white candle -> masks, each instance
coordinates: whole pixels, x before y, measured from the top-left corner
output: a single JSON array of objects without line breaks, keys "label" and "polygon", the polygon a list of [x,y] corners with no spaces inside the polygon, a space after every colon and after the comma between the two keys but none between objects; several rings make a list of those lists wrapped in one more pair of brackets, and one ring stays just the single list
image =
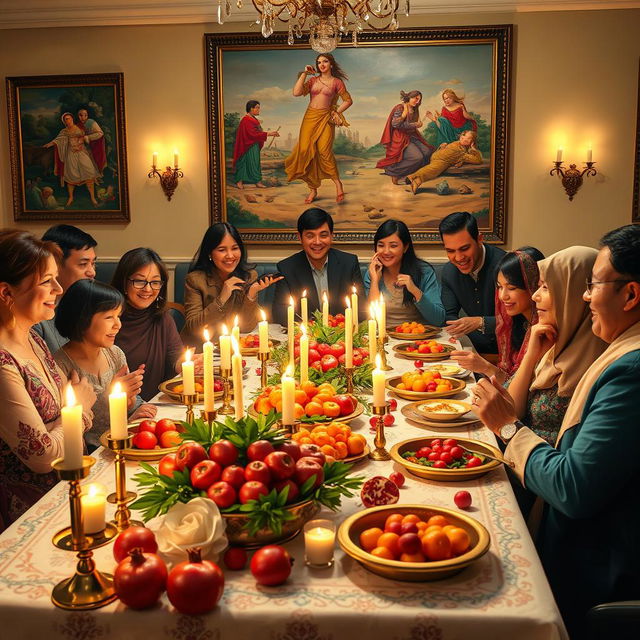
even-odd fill
[{"label": "white candle", "polygon": [[590,146],[587,151],[587,162],[592,162],[592,149]]},{"label": "white candle", "polygon": [[239,343],[232,337],[233,356],[232,357],[232,372],[235,420],[239,420],[243,418],[244,414],[243,392],[242,381],[242,358],[239,349]]},{"label": "white candle", "polygon": [[188,348],[185,353],[185,360],[182,364],[183,390],[183,395],[195,395],[195,381],[194,364],[191,360],[191,352]]},{"label": "white candle", "polygon": [[346,305],[344,314],[345,316],[345,368],[353,368],[353,334],[352,311],[348,295],[345,299]]},{"label": "white candle", "polygon": [[373,405],[377,407],[381,407],[385,405],[385,372],[381,368],[381,359],[379,353],[375,357],[375,363],[376,367],[372,373],[373,397]]},{"label": "white candle", "polygon": [[301,303],[301,322],[306,326],[308,323],[308,307],[307,292],[305,289],[302,294]]},{"label": "white candle", "polygon": [[152,164],[153,168],[156,168],[157,164],[158,157],[158,153],[157,152],[153,152],[152,159]]},{"label": "white candle", "polygon": [[240,340],[239,317],[237,314],[234,318],[234,323],[232,329],[231,335],[239,344]]},{"label": "white candle", "polygon": [[227,326],[224,323],[222,326],[222,334],[219,339],[220,352],[221,360],[221,369],[231,370],[231,338],[228,334]]},{"label": "white candle", "polygon": [[378,335],[383,341],[386,335],[386,302],[381,292],[379,299],[377,307]]},{"label": "white candle", "polygon": [[81,505],[83,528],[85,534],[97,533],[105,529],[106,525],[106,492],[102,486],[97,484],[84,485],[81,497]]},{"label": "white candle", "polygon": [[371,363],[373,363],[377,352],[376,345],[376,326],[377,324],[375,318],[375,304],[370,305],[370,318],[368,322],[369,350],[369,358]]},{"label": "white candle", "polygon": [[128,437],[128,431],[127,396],[126,392],[122,390],[120,382],[116,382],[113,387],[112,392],[109,396],[110,432],[111,438],[115,439],[122,440]]},{"label": "white candle", "polygon": [[213,344],[210,340],[209,330],[205,329],[204,334],[205,341],[203,345],[204,386],[204,410],[208,412],[214,411],[214,375],[213,352]]},{"label": "white candle", "polygon": [[269,353],[269,347],[268,332],[269,330],[265,312],[261,309],[262,320],[258,323],[259,343],[259,352],[264,354],[265,353]]},{"label": "white candle", "polygon": [[305,524],[304,530],[305,558],[306,563],[312,566],[321,567],[321,566],[328,567],[333,563],[334,555],[335,538],[336,532],[334,523],[327,520],[314,520]]},{"label": "white candle", "polygon": [[323,292],[322,315],[323,325],[328,326],[329,309],[329,305],[328,301],[327,292]]},{"label": "white candle", "polygon": [[293,297],[290,296],[289,301],[289,305],[287,311],[287,325],[288,341],[289,361],[292,362],[294,361],[294,315],[295,309]]},{"label": "white candle", "polygon": [[177,169],[179,166],[179,155],[177,150],[174,150],[174,167]]},{"label": "white candle", "polygon": [[358,298],[356,286],[352,286],[351,305],[353,316],[353,326],[357,331],[358,323]]},{"label": "white candle", "polygon": [[301,330],[300,347],[300,384],[307,382],[309,378],[308,373],[309,351],[309,339],[307,335],[305,323],[300,325]]},{"label": "white candle", "polygon": [[556,162],[561,162],[562,160],[563,151],[562,147],[560,147],[557,149],[557,153]]},{"label": "white candle", "polygon": [[66,388],[66,406],[62,407],[61,414],[63,433],[63,458],[65,469],[78,469],[82,468],[83,458],[83,444],[82,405],[76,405],[76,398],[70,382]]},{"label": "white candle", "polygon": [[295,380],[293,376],[293,368],[290,363],[285,371],[281,379],[282,393],[282,421],[284,425],[290,425],[294,424],[295,386]]}]

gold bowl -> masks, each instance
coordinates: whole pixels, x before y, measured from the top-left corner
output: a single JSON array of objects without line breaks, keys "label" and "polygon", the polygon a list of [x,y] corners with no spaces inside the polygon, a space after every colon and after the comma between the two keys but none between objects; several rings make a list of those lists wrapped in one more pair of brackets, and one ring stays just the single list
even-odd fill
[{"label": "gold bowl", "polygon": [[395,339],[404,340],[409,340],[430,339],[440,334],[443,328],[431,326],[426,325],[424,332],[414,333],[408,333],[391,330],[387,330],[387,335]]},{"label": "gold bowl", "polygon": [[[451,436],[439,436],[435,435],[402,441],[394,445],[389,452],[392,459],[412,474],[429,480],[458,482],[477,478],[499,467],[501,463],[496,460],[487,459],[485,463],[479,466],[468,468],[464,467],[451,469],[445,468],[440,469],[426,466],[408,461],[401,454],[407,451],[416,451],[423,446],[429,446],[432,440],[439,438],[445,439]],[[502,453],[496,448],[486,443],[477,440],[455,437],[458,442],[464,449],[480,455],[488,455],[502,458]]]},{"label": "gold bowl", "polygon": [[[301,422],[300,426],[305,428],[310,427],[312,428],[319,425],[323,425],[327,426],[335,422],[347,423],[363,414],[365,409],[364,405],[358,401],[356,408],[352,413],[345,415],[327,419],[328,420],[320,420],[316,422],[310,421]],[[254,418],[261,414],[255,409],[255,400],[247,409],[247,413]]]},{"label": "gold bowl", "polygon": [[[175,453],[180,445],[165,448],[160,447],[152,449],[125,448],[122,452],[126,460],[151,462],[159,460],[166,455],[171,453]],[[139,423],[143,420],[138,420],[128,424],[129,435],[136,435]],[[109,450],[107,441],[110,431],[105,431],[99,438],[100,444],[107,450]]]},{"label": "gold bowl", "polygon": [[[486,528],[478,521],[464,514],[440,507],[415,504],[402,505],[394,504],[365,509],[351,516],[341,523],[337,534],[338,542],[345,553],[359,562],[367,569],[389,579],[415,582],[437,580],[450,577],[468,566],[487,552],[490,546],[490,537]],[[470,549],[460,556],[446,560],[410,563],[373,556],[359,546],[359,537],[363,531],[372,527],[379,527],[383,530],[386,518],[393,513],[415,514],[425,521],[433,515],[442,515],[454,525],[465,529],[470,538]]]},{"label": "gold bowl", "polygon": [[452,385],[452,390],[440,392],[435,391],[431,392],[426,391],[422,392],[404,389],[398,389],[397,386],[402,380],[402,376],[394,376],[386,380],[385,387],[401,398],[414,401],[449,397],[461,392],[466,388],[466,382],[460,379],[447,377],[443,376],[442,379],[448,380]]},{"label": "gold bowl", "polygon": [[472,408],[470,404],[466,402],[455,400],[430,400],[417,405],[417,410],[430,420],[441,421],[446,422],[460,418],[469,412]]}]

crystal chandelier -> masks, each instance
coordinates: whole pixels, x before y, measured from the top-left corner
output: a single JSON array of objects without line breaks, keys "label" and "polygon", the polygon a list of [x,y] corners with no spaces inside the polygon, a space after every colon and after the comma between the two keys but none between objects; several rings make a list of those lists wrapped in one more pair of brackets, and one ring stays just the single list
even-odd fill
[{"label": "crystal chandelier", "polygon": [[[261,25],[262,35],[267,39],[273,32],[276,19],[287,26],[288,34],[287,43],[292,46],[296,38],[301,38],[308,29],[310,47],[318,53],[328,53],[336,48],[342,34],[351,33],[353,47],[358,45],[358,34],[367,27],[377,31],[396,31],[399,25],[397,16],[402,0],[251,0],[259,16],[256,23]],[[220,25],[231,13],[231,0],[218,0],[217,19]],[[410,11],[410,0],[404,0],[404,12],[407,17]],[[237,0],[237,8],[242,9],[243,0]]]}]

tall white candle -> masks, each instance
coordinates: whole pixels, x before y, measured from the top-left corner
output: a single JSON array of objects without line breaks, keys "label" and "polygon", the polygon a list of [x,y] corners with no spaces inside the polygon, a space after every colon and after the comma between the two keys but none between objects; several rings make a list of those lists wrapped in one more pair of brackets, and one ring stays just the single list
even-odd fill
[{"label": "tall white candle", "polygon": [[71,383],[66,386],[66,406],[62,407],[61,414],[63,433],[63,455],[64,465],[66,469],[78,469],[82,467],[83,453],[82,405],[76,404],[76,399]]},{"label": "tall white candle", "polygon": [[301,322],[306,326],[308,323],[308,305],[307,292],[305,289],[302,294],[301,303]]},{"label": "tall white candle", "polygon": [[372,373],[373,399],[373,405],[377,407],[381,407],[385,405],[385,372],[381,368],[381,359],[379,353],[375,357],[375,368]]},{"label": "tall white candle", "polygon": [[369,350],[369,358],[371,363],[373,363],[376,355],[377,350],[376,345],[376,326],[377,324],[375,318],[375,304],[370,305],[370,318],[368,322]]},{"label": "tall white candle", "polygon": [[386,303],[384,297],[381,292],[380,295],[377,307],[378,316],[377,320],[378,324],[378,337],[384,340],[386,333]]},{"label": "tall white candle", "polygon": [[203,345],[204,386],[204,410],[208,412],[213,412],[215,407],[214,394],[214,376],[213,353],[213,344],[210,340],[209,330],[205,329],[204,334],[205,341]]},{"label": "tall white candle", "polygon": [[591,146],[590,146],[587,151],[587,162],[592,162],[592,150]]},{"label": "tall white candle", "polygon": [[153,168],[156,168],[157,164],[158,157],[158,153],[157,152],[153,152],[152,159],[152,164]]},{"label": "tall white candle", "polygon": [[177,150],[174,150],[174,167],[177,168],[179,167],[179,155]]},{"label": "tall white candle", "polygon": [[294,424],[295,387],[295,380],[293,376],[293,369],[291,365],[288,365],[281,379],[282,385],[282,421],[284,425],[290,425]]},{"label": "tall white candle", "polygon": [[359,314],[358,305],[358,298],[356,286],[352,286],[351,305],[353,316],[353,325],[356,330],[358,326],[358,312]]},{"label": "tall white candle", "polygon": [[300,347],[300,382],[301,384],[308,381],[309,377],[308,373],[309,363],[309,339],[307,335],[305,323],[300,325],[301,330]]},{"label": "tall white candle", "polygon": [[557,155],[556,160],[557,162],[561,162],[562,161],[563,151],[562,147],[559,147],[557,150]]},{"label": "tall white candle", "polygon": [[195,381],[194,364],[191,360],[191,352],[188,348],[185,353],[185,360],[182,364],[183,390],[184,395],[191,395],[195,394]]},{"label": "tall white candle", "polygon": [[128,438],[128,430],[127,426],[128,422],[127,407],[127,393],[123,391],[120,383],[116,382],[113,387],[112,391],[109,395],[110,432],[111,438],[121,440]]},{"label": "tall white candle", "polygon": [[224,323],[222,326],[222,333],[220,336],[219,341],[221,361],[221,369],[231,370],[231,338],[228,333],[228,329]]},{"label": "tall white candle", "polygon": [[328,326],[329,308],[329,304],[327,295],[327,291],[323,292],[322,313],[322,318],[324,326]]},{"label": "tall white candle", "polygon": [[290,296],[289,301],[289,305],[287,311],[287,327],[288,341],[289,361],[292,362],[294,361],[294,319],[295,307],[293,297]]},{"label": "tall white candle", "polygon": [[352,311],[348,295],[345,299],[346,305],[344,314],[345,316],[345,368],[353,368],[353,334]]},{"label": "tall white candle", "polygon": [[261,312],[262,320],[258,323],[259,343],[259,352],[264,354],[265,353],[269,353],[269,347],[268,332],[269,330],[265,312],[261,308]]},{"label": "tall white candle", "polygon": [[236,314],[235,318],[234,316],[234,321],[231,334],[234,339],[239,343],[240,339],[239,316]]},{"label": "tall white candle", "polygon": [[83,526],[84,533],[88,534],[100,532],[106,528],[106,492],[102,486],[97,484],[90,484],[83,487],[81,498],[81,506]]},{"label": "tall white candle", "polygon": [[232,336],[232,346],[233,350],[232,363],[232,372],[234,403],[234,414],[235,420],[240,420],[244,415],[243,391],[242,382],[242,359],[239,348],[239,344]]}]

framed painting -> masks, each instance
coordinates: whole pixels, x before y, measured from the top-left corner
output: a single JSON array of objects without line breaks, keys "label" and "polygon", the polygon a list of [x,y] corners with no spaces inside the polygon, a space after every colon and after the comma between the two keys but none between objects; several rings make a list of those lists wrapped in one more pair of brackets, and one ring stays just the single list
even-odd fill
[{"label": "framed painting", "polygon": [[207,83],[211,221],[227,221],[239,228],[245,240],[252,243],[297,242],[296,221],[301,212],[314,205],[333,214],[337,243],[370,243],[378,226],[386,219],[397,218],[407,223],[417,243],[439,243],[438,224],[446,214],[467,210],[475,216],[487,242],[504,243],[506,239],[507,172],[512,25],[499,25],[398,31],[394,33],[364,32],[356,48],[346,40],[330,54],[317,54],[305,45],[288,46],[285,34],[273,34],[269,39],[246,33],[205,35]]},{"label": "framed painting", "polygon": [[122,73],[12,77],[7,78],[7,92],[10,154],[14,215],[16,221],[36,220],[109,222],[130,220],[127,176],[126,135],[124,101],[124,77]]},{"label": "framed painting", "polygon": [[638,88],[637,117],[636,139],[635,148],[634,187],[632,209],[632,222],[635,223],[640,224],[640,73],[639,71]]}]

